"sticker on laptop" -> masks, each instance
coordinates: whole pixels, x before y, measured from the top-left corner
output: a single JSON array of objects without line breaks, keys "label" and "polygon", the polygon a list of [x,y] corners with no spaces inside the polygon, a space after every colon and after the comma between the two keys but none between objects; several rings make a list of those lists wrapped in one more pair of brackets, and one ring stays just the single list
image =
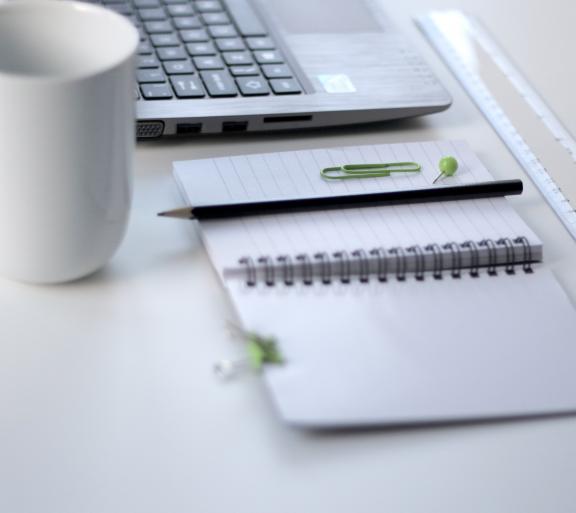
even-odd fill
[{"label": "sticker on laptop", "polygon": [[342,74],[325,74],[316,76],[324,88],[325,91],[329,93],[353,93],[357,91],[356,87],[354,85],[348,75]]}]

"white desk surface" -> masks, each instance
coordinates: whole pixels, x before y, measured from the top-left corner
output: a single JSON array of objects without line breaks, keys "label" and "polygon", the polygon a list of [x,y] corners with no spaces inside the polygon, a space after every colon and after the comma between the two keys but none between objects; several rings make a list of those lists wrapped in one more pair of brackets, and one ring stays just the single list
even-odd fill
[{"label": "white desk surface", "polygon": [[[449,112],[408,123],[301,134],[214,138],[138,146],[133,217],[125,242],[107,269],[84,281],[59,287],[32,287],[0,280],[0,510],[4,513],[259,513],[330,512],[555,513],[576,511],[576,417],[462,426],[322,435],[299,432],[280,424],[258,379],[252,377],[223,385],[213,378],[210,367],[217,359],[240,354],[238,345],[228,339],[223,323],[232,313],[191,224],[155,218],[156,211],[181,205],[171,178],[171,160],[335,145],[465,137],[495,174],[508,177],[522,176],[521,170],[413,26],[409,17],[433,7],[462,7],[480,15],[572,131],[576,134],[576,116],[574,59],[576,6],[566,0],[540,1],[407,0],[388,3],[391,16],[409,33],[456,99]],[[529,184],[527,193],[514,201],[520,212],[545,241],[548,261],[571,297],[576,302],[576,246]]]}]

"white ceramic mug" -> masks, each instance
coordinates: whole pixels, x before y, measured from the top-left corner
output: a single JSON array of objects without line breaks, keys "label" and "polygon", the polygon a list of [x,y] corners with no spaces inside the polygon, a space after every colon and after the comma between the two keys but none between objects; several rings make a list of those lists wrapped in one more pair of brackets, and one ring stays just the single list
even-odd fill
[{"label": "white ceramic mug", "polygon": [[94,272],[105,264],[117,249],[125,232],[131,203],[132,157],[135,142],[133,86],[134,76],[134,57],[139,39],[136,29],[123,17],[98,6],[66,1],[19,0],[0,4],[0,274],[13,279],[35,283],[57,283],[76,279]]}]

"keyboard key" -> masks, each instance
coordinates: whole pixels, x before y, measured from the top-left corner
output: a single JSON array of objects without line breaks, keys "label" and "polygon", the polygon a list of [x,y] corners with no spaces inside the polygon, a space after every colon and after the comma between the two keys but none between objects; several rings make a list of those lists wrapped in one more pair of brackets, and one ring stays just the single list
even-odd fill
[{"label": "keyboard key", "polygon": [[214,12],[212,13],[205,13],[201,15],[203,22],[207,25],[221,25],[230,24],[231,22],[229,17],[226,13],[222,12]]},{"label": "keyboard key", "polygon": [[144,27],[146,31],[150,34],[171,33],[173,29],[171,23],[168,21],[150,21],[144,23]]},{"label": "keyboard key", "polygon": [[208,27],[208,31],[213,38],[223,38],[236,37],[239,35],[233,25],[213,25]]},{"label": "keyboard key", "polygon": [[152,100],[156,100],[169,99],[173,98],[173,94],[168,84],[145,84],[141,86],[142,95],[145,99]]},{"label": "keyboard key", "polygon": [[271,38],[267,37],[261,37],[259,38],[253,37],[246,39],[246,43],[248,47],[252,50],[275,50],[275,45]]},{"label": "keyboard key", "polygon": [[222,56],[227,65],[231,66],[236,65],[248,65],[253,63],[253,61],[250,53],[246,51],[242,51],[238,52],[226,52],[222,54]]},{"label": "keyboard key", "polygon": [[173,33],[169,34],[154,34],[150,36],[151,41],[153,46],[157,47],[170,46],[177,46],[180,42],[177,36]]},{"label": "keyboard key", "polygon": [[269,50],[264,51],[255,51],[254,56],[256,60],[259,64],[283,64],[284,60],[280,53],[281,52]]},{"label": "keyboard key", "polygon": [[262,69],[264,76],[270,79],[275,78],[292,78],[293,74],[289,67],[283,64],[276,65],[263,65]]},{"label": "keyboard key", "polygon": [[216,12],[223,11],[222,5],[219,1],[215,0],[198,0],[195,4],[196,9],[200,12],[204,13],[209,12]]},{"label": "keyboard key", "polygon": [[202,23],[198,17],[194,16],[188,17],[176,17],[173,21],[176,28],[181,29],[195,29],[202,28]]},{"label": "keyboard key", "polygon": [[293,79],[273,79],[269,81],[273,91],[277,94],[301,94],[302,90],[298,83]]},{"label": "keyboard key", "polygon": [[133,14],[134,11],[132,7],[129,3],[125,2],[122,3],[110,4],[106,6],[107,8],[112,10],[122,15],[129,15]]},{"label": "keyboard key", "polygon": [[138,46],[137,51],[139,55],[149,55],[153,53],[153,51],[152,46],[151,46],[149,41],[141,41]]},{"label": "keyboard key", "polygon": [[135,14],[131,14],[133,15],[126,15],[125,18],[133,25],[137,28],[139,28],[141,27],[141,23],[139,19],[137,18]]},{"label": "keyboard key", "polygon": [[166,76],[161,70],[157,69],[146,69],[137,71],[137,79],[139,83],[162,83],[166,81]]},{"label": "keyboard key", "polygon": [[234,20],[240,34],[245,37],[258,36],[267,36],[267,31],[253,9],[248,0],[226,0],[226,4],[229,12]]},{"label": "keyboard key", "polygon": [[224,64],[222,60],[219,56],[204,56],[200,57],[193,57],[194,66],[199,70],[209,70],[224,69]]},{"label": "keyboard key", "polygon": [[239,38],[224,38],[222,39],[217,39],[215,42],[218,49],[223,52],[230,51],[237,51],[244,50],[245,46],[243,40]]},{"label": "keyboard key", "polygon": [[210,39],[205,29],[194,29],[192,30],[184,30],[180,31],[180,35],[181,39],[185,42],[208,42]]},{"label": "keyboard key", "polygon": [[190,75],[174,76],[170,79],[173,87],[178,98],[198,98],[205,97],[206,95],[203,85],[198,77]]},{"label": "keyboard key", "polygon": [[255,96],[270,95],[270,89],[266,80],[266,79],[261,76],[255,76],[253,77],[241,77],[236,79],[238,85],[240,89],[242,95],[247,96]]},{"label": "keyboard key", "polygon": [[195,70],[190,61],[184,60],[180,61],[168,61],[164,62],[164,69],[166,73],[170,75],[179,74],[193,74]]},{"label": "keyboard key", "polygon": [[187,55],[185,51],[182,47],[178,46],[179,47],[162,47],[157,49],[157,53],[159,58],[163,61],[174,60],[182,60],[187,58]]},{"label": "keyboard key", "polygon": [[145,68],[155,68],[159,67],[160,64],[157,58],[153,55],[140,55],[137,60],[137,64],[138,68],[142,69]]},{"label": "keyboard key", "polygon": [[135,7],[140,8],[151,8],[160,7],[161,3],[160,4],[160,0],[133,0],[133,3]]},{"label": "keyboard key", "polygon": [[190,16],[194,14],[194,10],[191,4],[175,4],[173,5],[167,5],[167,9],[170,15],[174,17],[185,16]]},{"label": "keyboard key", "polygon": [[251,96],[263,96],[272,94],[299,94],[303,92],[290,69],[284,62],[284,58],[248,0],[99,0],[111,2],[121,11],[136,10],[142,21],[136,20],[142,26],[138,60],[138,74],[141,96],[148,100],[154,99],[218,97]]},{"label": "keyboard key", "polygon": [[142,21],[163,21],[167,19],[165,11],[161,8],[144,8],[139,10],[139,14]]},{"label": "keyboard key", "polygon": [[251,76],[260,74],[260,70],[258,66],[254,65],[248,66],[236,66],[230,67],[230,71],[233,76]]},{"label": "keyboard key", "polygon": [[186,45],[188,53],[192,56],[201,56],[216,55],[216,50],[212,42],[206,42],[204,43],[190,43]]},{"label": "keyboard key", "polygon": [[203,81],[208,91],[208,94],[213,97],[232,97],[238,95],[238,90],[231,76],[225,71],[205,71],[201,73]]}]

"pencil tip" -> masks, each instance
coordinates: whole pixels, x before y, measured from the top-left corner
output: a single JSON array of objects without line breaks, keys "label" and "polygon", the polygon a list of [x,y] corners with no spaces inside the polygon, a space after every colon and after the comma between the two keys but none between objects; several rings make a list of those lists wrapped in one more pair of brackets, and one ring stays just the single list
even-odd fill
[{"label": "pencil tip", "polygon": [[157,213],[157,216],[161,217],[165,217],[179,219],[192,219],[192,210],[189,206],[184,208],[174,210],[164,211]]}]

